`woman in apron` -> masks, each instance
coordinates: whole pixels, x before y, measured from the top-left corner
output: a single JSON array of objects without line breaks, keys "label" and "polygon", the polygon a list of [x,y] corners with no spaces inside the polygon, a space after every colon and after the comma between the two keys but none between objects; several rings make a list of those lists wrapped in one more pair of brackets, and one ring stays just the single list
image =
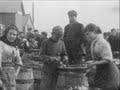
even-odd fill
[{"label": "woman in apron", "polygon": [[113,60],[111,48],[108,42],[99,35],[98,30],[96,25],[91,23],[92,24],[88,24],[85,29],[86,35],[92,43],[91,46],[91,53],[93,61],[89,62],[89,61],[87,62],[88,66],[87,68],[89,69],[90,68],[94,66],[96,66],[95,80],[95,87],[97,87],[101,89],[102,90],[118,90],[118,87],[120,83],[119,80],[120,82],[119,76],[120,78],[120,73],[118,67],[111,61]]},{"label": "woman in apron", "polygon": [[14,25],[10,25],[4,32],[4,34],[0,42],[0,78],[2,82],[3,86],[5,90],[16,90],[16,84],[15,80],[18,74],[20,69],[20,65],[22,65],[21,59],[20,56],[19,51],[16,45],[17,45],[16,43],[16,39],[18,32],[18,30],[16,26]]}]

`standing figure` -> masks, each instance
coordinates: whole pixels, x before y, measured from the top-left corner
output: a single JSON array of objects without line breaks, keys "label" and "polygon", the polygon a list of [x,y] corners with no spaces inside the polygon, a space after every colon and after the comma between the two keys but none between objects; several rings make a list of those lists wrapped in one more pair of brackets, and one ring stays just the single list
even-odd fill
[{"label": "standing figure", "polygon": [[4,32],[4,34],[1,41],[0,42],[0,75],[1,73],[0,77],[3,84],[3,86],[5,89],[6,90],[16,90],[16,81],[15,81],[20,69],[20,65],[22,65],[21,56],[20,58],[19,50],[16,45],[17,45],[16,43],[16,39],[18,32],[18,30],[16,26],[14,25],[10,25]]},{"label": "standing figure", "polygon": [[52,36],[50,38],[45,40],[46,41],[43,41],[41,48],[41,53],[40,55],[44,63],[43,67],[42,78],[40,86],[40,90],[56,90],[56,87],[58,75],[57,69],[60,65],[61,62],[66,62],[68,60],[66,51],[64,43],[61,39],[63,35],[63,29],[59,26],[55,26],[52,30]]},{"label": "standing figure", "polygon": [[77,12],[73,10],[72,10],[68,12],[69,19],[70,25],[69,23],[66,27],[65,25],[64,38],[64,40],[66,48],[68,55],[69,60],[69,64],[80,64],[81,62],[82,55],[84,54],[82,50],[82,49],[81,45],[86,43],[86,39],[84,31],[84,27],[83,24],[82,24],[78,22],[77,21]]},{"label": "standing figure", "polygon": [[32,33],[34,33],[32,31],[34,30],[32,28],[28,28],[28,33],[27,31],[26,37],[27,37]]},{"label": "standing figure", "polygon": [[41,47],[42,42],[47,39],[48,39],[47,36],[47,32],[43,31],[42,33],[41,31],[41,37],[38,41],[38,46]]},{"label": "standing figure", "polygon": [[35,39],[35,35],[31,33],[32,34],[28,34],[30,35],[28,36],[26,41],[24,43],[24,52],[22,56],[22,58],[24,65],[29,65],[31,61],[30,57],[33,56],[34,56],[34,54],[33,50],[37,48],[37,41]]},{"label": "standing figure", "polygon": [[106,41],[108,41],[109,36],[107,32],[105,32],[104,31],[103,36]]},{"label": "standing figure", "polygon": [[117,37],[116,33],[117,35],[116,29],[111,29],[111,34],[108,39],[109,43],[110,43],[113,54],[116,50],[117,51],[116,45],[117,45],[116,39],[117,41]]},{"label": "standing figure", "polygon": [[97,87],[101,89],[102,90],[118,90],[118,87],[120,83],[120,73],[118,68],[112,60],[113,60],[112,52],[109,44],[103,37],[99,36],[99,34],[97,30],[97,26],[96,25],[91,23],[92,24],[88,24],[85,29],[87,38],[90,38],[88,39],[92,42],[91,45],[91,53],[93,61],[89,61],[87,62],[88,66],[88,69],[94,66],[96,66],[96,71],[94,79],[95,87]]}]

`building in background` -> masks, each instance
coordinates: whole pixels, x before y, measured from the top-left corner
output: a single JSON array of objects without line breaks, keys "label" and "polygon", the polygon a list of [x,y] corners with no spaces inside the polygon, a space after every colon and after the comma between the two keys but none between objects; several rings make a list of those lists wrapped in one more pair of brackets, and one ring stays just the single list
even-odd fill
[{"label": "building in background", "polygon": [[32,20],[30,16],[31,15],[26,15],[25,12],[22,0],[18,0],[20,1],[0,1],[0,24],[4,25],[5,27],[5,28],[9,26],[11,24],[15,24],[18,28],[20,32],[27,32],[27,28],[31,27],[32,29],[33,27],[33,25]]}]

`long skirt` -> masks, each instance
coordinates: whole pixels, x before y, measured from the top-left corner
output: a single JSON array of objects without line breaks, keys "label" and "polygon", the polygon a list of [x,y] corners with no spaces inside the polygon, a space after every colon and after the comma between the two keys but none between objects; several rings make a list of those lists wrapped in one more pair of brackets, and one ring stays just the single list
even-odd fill
[{"label": "long skirt", "polygon": [[56,90],[57,79],[54,75],[43,72],[42,73],[42,78],[40,86],[40,90]]},{"label": "long skirt", "polygon": [[104,90],[107,90],[111,88],[111,90],[118,90],[118,89],[120,85],[120,72],[118,68],[115,64],[115,62],[114,64],[111,60],[111,62],[106,64],[97,66],[95,77],[95,86],[100,88]]},{"label": "long skirt", "polygon": [[5,89],[6,90],[16,90],[16,83],[15,79],[16,81],[15,70],[13,67],[3,67],[2,70],[1,80],[3,84],[3,86]]}]

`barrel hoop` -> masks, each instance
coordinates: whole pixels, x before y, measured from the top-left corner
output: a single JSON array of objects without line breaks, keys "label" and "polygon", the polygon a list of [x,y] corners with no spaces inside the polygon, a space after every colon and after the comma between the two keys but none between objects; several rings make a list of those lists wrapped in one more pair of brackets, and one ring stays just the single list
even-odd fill
[{"label": "barrel hoop", "polygon": [[57,86],[57,88],[61,90],[68,89],[72,86],[71,85],[67,85],[65,86]]},{"label": "barrel hoop", "polygon": [[34,83],[40,83],[41,81],[41,79],[34,79]]},{"label": "barrel hoop", "polygon": [[38,68],[33,68],[33,70],[37,71],[35,70],[40,71],[41,71],[41,68],[40,68],[36,67]]},{"label": "barrel hoop", "polygon": [[71,73],[61,73],[58,75],[68,77],[72,77],[79,78],[85,74],[81,74]]},{"label": "barrel hoop", "polygon": [[28,72],[26,73],[30,72],[28,73],[32,72],[32,68],[26,69],[25,67],[24,69],[20,69],[20,73],[23,73]]},{"label": "barrel hoop", "polygon": [[24,79],[17,79],[16,82],[18,84],[29,84],[34,82],[34,80],[32,79],[26,79],[28,80]]}]

